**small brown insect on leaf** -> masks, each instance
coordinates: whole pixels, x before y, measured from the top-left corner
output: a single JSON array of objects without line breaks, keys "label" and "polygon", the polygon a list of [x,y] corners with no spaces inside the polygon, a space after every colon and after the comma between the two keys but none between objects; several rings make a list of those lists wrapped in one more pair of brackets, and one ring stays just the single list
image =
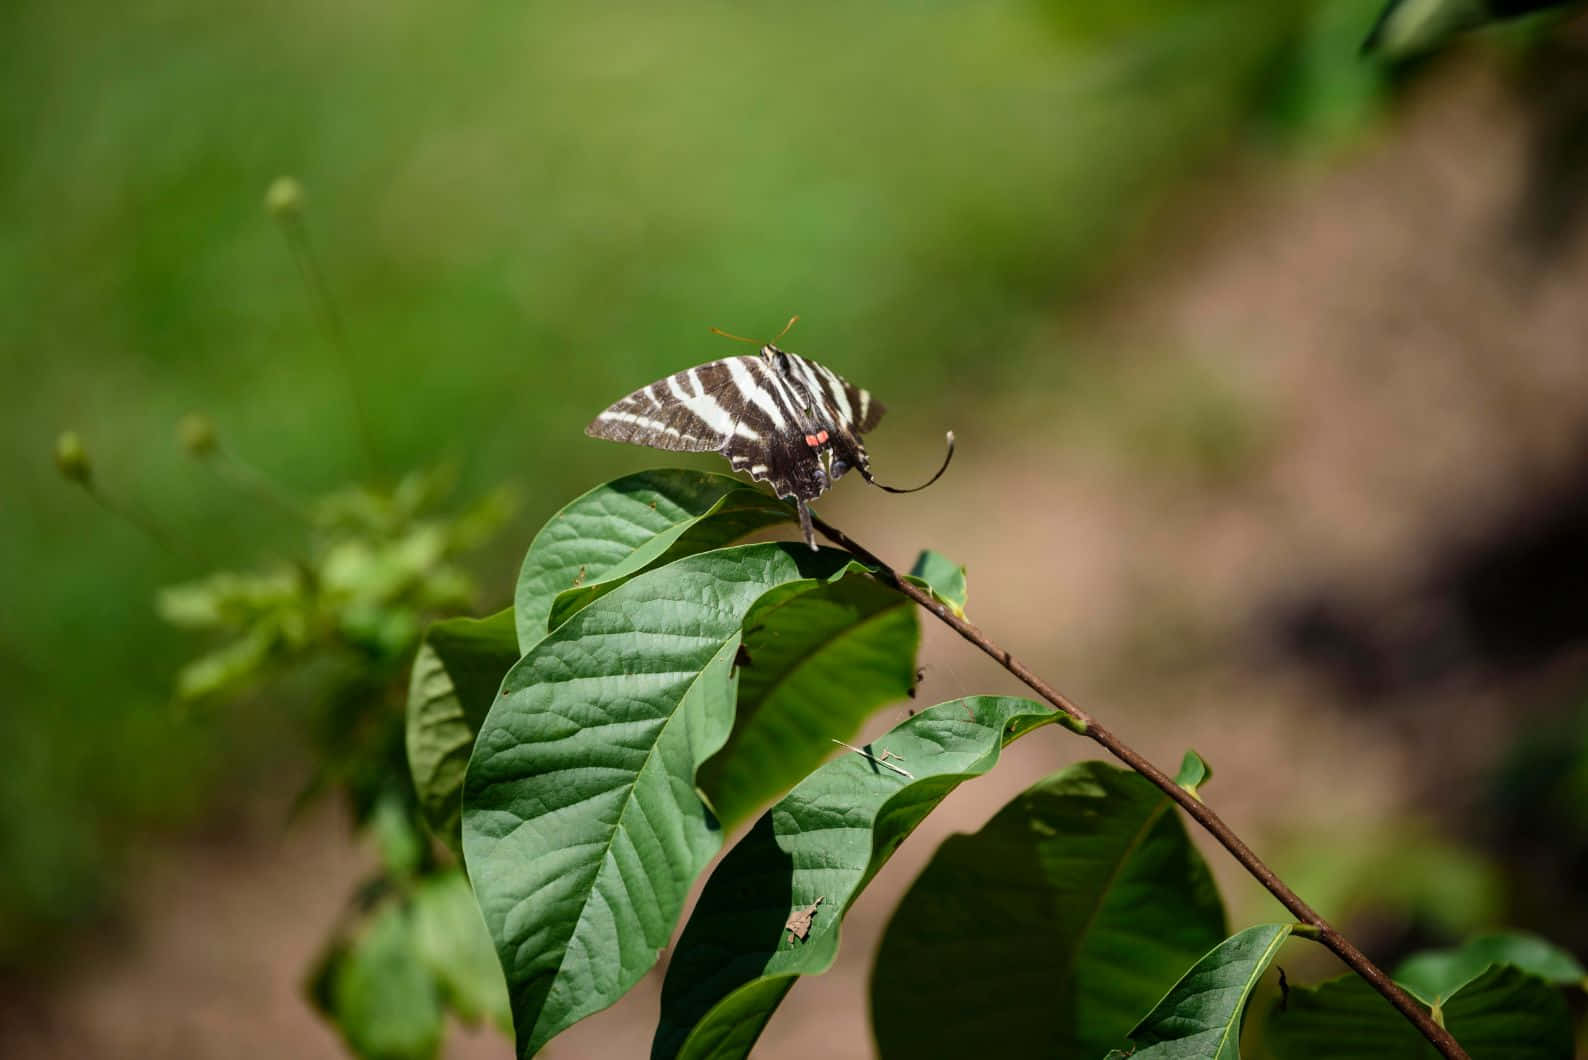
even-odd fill
[{"label": "small brown insect on leaf", "polygon": [[819,905],[825,900],[824,896],[820,896],[809,905],[795,910],[788,918],[785,924],[785,928],[788,933],[788,942],[792,944],[797,941],[802,942],[806,940],[811,930],[813,918]]},{"label": "small brown insect on leaf", "polygon": [[581,565],[572,584],[573,589],[581,586],[586,576],[586,565]]},{"label": "small brown insect on leaf", "polygon": [[734,669],[753,665],[753,659],[745,646],[741,643],[737,648],[733,666]]}]

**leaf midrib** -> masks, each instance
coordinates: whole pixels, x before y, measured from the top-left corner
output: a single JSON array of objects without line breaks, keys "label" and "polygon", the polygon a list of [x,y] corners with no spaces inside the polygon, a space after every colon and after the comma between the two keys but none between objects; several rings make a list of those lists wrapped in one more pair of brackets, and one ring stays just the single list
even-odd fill
[{"label": "leaf midrib", "polygon": [[[864,826],[835,825],[817,829],[800,828],[797,834],[802,837],[822,831],[859,830],[869,832],[872,841],[860,874],[844,898],[833,901],[834,925],[828,934],[832,941],[821,962],[807,967],[796,965],[765,972],[729,990],[706,1007],[694,1024],[684,1030],[674,1057],[681,1055],[697,1031],[709,1021],[712,1014],[735,995],[780,978],[786,980],[785,989],[765,1009],[760,1023],[763,1029],[788,991],[799,978],[826,973],[837,958],[847,911],[891,858],[897,844],[884,851],[877,823],[899,797],[921,786],[951,778],[953,784],[933,800],[934,809],[964,782],[986,775],[996,767],[1009,743],[1054,721],[1058,714],[1034,703],[1003,696],[962,697],[926,709],[970,702],[1021,703],[1023,709],[1012,710],[1004,717],[997,705],[992,720],[976,716],[975,725],[993,734],[987,747],[960,765],[912,778],[877,803]],[[1005,727],[1018,717],[1036,717],[1036,723],[1006,738]],[[932,729],[923,726],[922,740]],[[914,825],[904,830],[906,838],[914,829]],[[669,1018],[664,1008],[663,1021]],[[831,762],[819,768],[829,769]],[[694,915],[701,914],[698,905]]]},{"label": "leaf midrib", "polygon": [[[569,944],[585,924],[592,897],[596,892],[596,885],[610,856],[613,843],[623,829],[625,818],[633,805],[640,778],[652,762],[658,748],[677,716],[678,709],[730,643],[741,631],[736,627],[719,646],[679,695],[667,719],[646,751],[644,758],[634,772],[632,781],[628,783],[617,818],[602,848],[599,858],[595,859],[596,872],[586,893],[580,901],[580,914],[572,929],[562,941],[562,949],[553,978],[554,983],[561,980],[571,946]],[[546,1012],[543,1004],[540,1013]],[[537,1018],[537,1028],[541,1021]]]},{"label": "leaf midrib", "polygon": [[1146,817],[1136,833],[1121,851],[1103,887],[1099,889],[1091,910],[1076,937],[1076,945],[1064,967],[1064,973],[1055,990],[1055,996],[1063,996],[1073,983],[1081,955],[1110,892],[1120,876],[1125,866],[1158,821],[1171,806],[1170,800],[1164,797]]},{"label": "leaf midrib", "polygon": [[[760,704],[764,705],[782,690],[800,672],[838,644],[843,642],[874,622],[914,606],[913,602],[902,596],[897,601],[847,626],[836,635],[824,641],[813,651],[806,654],[776,677],[768,684],[766,694],[762,696]],[[774,612],[792,601],[788,601],[775,606]]]},{"label": "leaf midrib", "polygon": [[1244,1007],[1257,979],[1265,972],[1279,946],[1285,941],[1289,934],[1289,929],[1276,932],[1274,937],[1264,949],[1261,959],[1252,963],[1252,970],[1244,980],[1239,1000],[1229,1019],[1225,1021],[1224,1029],[1218,1040],[1218,1051],[1214,1054],[1216,1058],[1224,1056],[1224,1050],[1229,1043],[1231,1031],[1240,1024],[1239,1016]]},{"label": "leaf midrib", "polygon": [[[749,492],[764,498],[763,494],[746,487],[725,492],[705,511],[693,515],[683,508],[678,511],[687,517],[667,524],[658,530],[650,531],[640,523],[625,516],[605,516],[601,517],[622,519],[631,526],[647,530],[650,535],[632,548],[625,545],[622,554],[599,573],[580,584],[566,586],[551,592],[546,621],[552,622],[557,616],[557,601],[563,594],[577,590],[592,591],[622,579],[635,577],[663,558],[689,534],[711,518],[752,510],[749,506],[729,508],[729,501],[739,494]],[[671,539],[643,564],[634,565],[634,557],[664,537]],[[547,632],[560,627],[605,592],[590,599],[569,613]],[[567,573],[579,556],[576,552],[569,560],[563,562],[559,581],[566,579]],[[569,537],[569,543],[580,543],[588,534]]]}]

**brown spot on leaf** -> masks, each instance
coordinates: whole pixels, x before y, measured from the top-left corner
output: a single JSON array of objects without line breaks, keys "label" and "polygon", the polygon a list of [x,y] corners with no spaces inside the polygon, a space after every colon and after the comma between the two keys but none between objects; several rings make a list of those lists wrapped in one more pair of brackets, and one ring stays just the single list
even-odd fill
[{"label": "brown spot on leaf", "polygon": [[796,940],[802,942],[806,940],[811,929],[813,919],[819,905],[825,900],[824,896],[820,896],[808,906],[796,910],[789,916],[785,924],[785,928],[788,933],[788,940],[792,945]]}]

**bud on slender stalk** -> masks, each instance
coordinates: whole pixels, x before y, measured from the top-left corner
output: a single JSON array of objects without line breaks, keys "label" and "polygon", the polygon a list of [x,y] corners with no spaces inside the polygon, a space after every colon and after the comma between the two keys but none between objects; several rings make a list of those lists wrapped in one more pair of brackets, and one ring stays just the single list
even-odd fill
[{"label": "bud on slender stalk", "polygon": [[301,183],[293,177],[283,175],[272,182],[265,195],[265,208],[280,224],[291,253],[296,261],[308,295],[318,311],[326,337],[335,354],[348,395],[353,418],[356,422],[366,462],[373,473],[379,465],[372,429],[353,370],[350,349],[337,307],[317,261],[302,214],[304,193]]},{"label": "bud on slender stalk", "polygon": [[58,471],[67,480],[79,484],[94,501],[107,511],[129,523],[160,547],[175,554],[171,539],[157,523],[134,508],[118,503],[98,488],[93,480],[92,464],[82,440],[75,431],[67,430],[58,435],[55,448],[55,460]]},{"label": "bud on slender stalk", "polygon": [[299,181],[289,176],[282,176],[273,181],[267,190],[265,198],[265,205],[268,212],[279,219],[286,219],[295,217],[302,211],[303,189]]},{"label": "bud on slender stalk", "polygon": [[213,422],[201,414],[189,414],[182,419],[178,426],[178,433],[182,446],[195,458],[203,459],[211,455],[217,448],[217,435]]},{"label": "bud on slender stalk", "polygon": [[68,430],[61,433],[57,438],[55,450],[55,461],[58,469],[64,478],[90,488],[92,483],[92,466],[85,447],[76,432]]},{"label": "bud on slender stalk", "polygon": [[213,421],[201,414],[193,413],[184,417],[178,424],[178,436],[181,443],[191,456],[206,463],[234,485],[304,521],[310,521],[309,514],[301,504],[259,469],[243,460],[222,444]]}]

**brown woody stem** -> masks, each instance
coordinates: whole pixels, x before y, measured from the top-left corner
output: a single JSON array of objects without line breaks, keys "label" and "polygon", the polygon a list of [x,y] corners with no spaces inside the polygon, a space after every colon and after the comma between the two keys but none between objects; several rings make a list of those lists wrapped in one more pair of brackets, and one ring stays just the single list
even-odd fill
[{"label": "brown woody stem", "polygon": [[1172,778],[1099,723],[980,630],[836,528],[815,517],[814,526],[829,539],[873,568],[878,576],[959,633],[1072,721],[1071,728],[1096,742],[1163,791],[1211,835],[1292,914],[1311,930],[1301,932],[1327,947],[1391,1003],[1449,1060],[1469,1060],[1468,1055],[1445,1028],[1439,1025],[1426,1010],[1284,883],[1208,805],[1178,785]]}]

